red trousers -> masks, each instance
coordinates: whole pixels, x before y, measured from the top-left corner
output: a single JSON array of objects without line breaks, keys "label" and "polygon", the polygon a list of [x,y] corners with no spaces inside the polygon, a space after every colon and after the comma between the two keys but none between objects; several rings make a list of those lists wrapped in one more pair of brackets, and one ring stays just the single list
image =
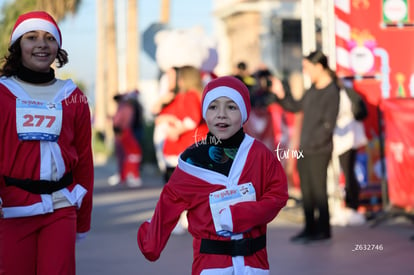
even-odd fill
[{"label": "red trousers", "polygon": [[0,219],[0,275],[72,275],[76,274],[75,257],[76,227],[76,211],[75,207],[58,208],[54,213],[20,218]]},{"label": "red trousers", "polygon": [[117,154],[119,164],[120,176],[122,183],[129,177],[138,178],[140,177],[140,165],[142,158],[142,150],[140,145],[134,136],[131,129],[124,129],[116,138],[117,146],[119,151]]}]

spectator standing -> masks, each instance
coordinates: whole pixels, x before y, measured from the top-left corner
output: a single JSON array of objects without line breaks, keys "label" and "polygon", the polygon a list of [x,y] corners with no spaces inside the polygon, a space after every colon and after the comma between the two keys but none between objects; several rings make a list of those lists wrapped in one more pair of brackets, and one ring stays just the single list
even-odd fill
[{"label": "spectator standing", "polygon": [[[300,138],[300,145],[299,149],[304,156],[298,160],[297,165],[300,178],[300,184],[305,221],[304,229],[299,233],[291,238],[291,241],[295,243],[308,243],[314,241],[329,240],[331,237],[331,230],[327,190],[327,168],[331,159],[333,147],[333,133],[336,123],[339,106],[339,89],[335,73],[329,68],[327,57],[320,51],[315,51],[304,57],[302,63],[304,73],[308,75],[312,84],[300,100],[294,100],[287,86],[283,87],[280,81],[274,78],[272,90],[277,96],[281,105],[288,111],[296,112],[303,111],[303,119]],[[317,209],[317,216],[314,214]]]},{"label": "spectator standing", "polygon": [[253,92],[254,87],[256,84],[256,80],[254,76],[250,73],[248,66],[245,61],[239,61],[241,62],[237,63],[234,74],[234,76],[240,80],[246,85],[248,89],[250,94],[254,93]]},{"label": "spectator standing", "polygon": [[335,213],[331,220],[332,223],[338,225],[359,225],[365,223],[365,218],[362,214],[358,212],[359,203],[360,185],[356,177],[355,168],[357,154],[359,149],[367,144],[368,141],[365,132],[363,122],[355,119],[352,110],[352,103],[345,89],[352,89],[343,87],[340,91],[340,99],[339,110],[333,137],[333,157],[338,158],[339,159],[340,167],[345,178],[345,188],[344,207],[339,209]]}]

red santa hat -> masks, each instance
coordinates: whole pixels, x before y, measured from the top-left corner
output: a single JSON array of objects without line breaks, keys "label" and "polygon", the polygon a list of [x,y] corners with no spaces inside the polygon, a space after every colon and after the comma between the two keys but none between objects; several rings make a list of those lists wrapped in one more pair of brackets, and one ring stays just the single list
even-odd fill
[{"label": "red santa hat", "polygon": [[219,77],[209,82],[204,89],[202,97],[202,114],[204,119],[206,115],[207,109],[211,102],[220,97],[224,96],[229,98],[233,100],[238,106],[240,110],[242,119],[242,124],[247,121],[251,109],[250,98],[249,92],[246,86],[242,81],[235,77],[231,76],[222,76],[224,77]]},{"label": "red santa hat", "polygon": [[33,31],[40,30],[48,32],[53,35],[57,42],[60,48],[62,45],[62,39],[60,30],[57,24],[51,15],[43,11],[33,11],[20,15],[17,20],[12,31],[10,42],[10,46],[18,39],[23,35],[28,32]]}]

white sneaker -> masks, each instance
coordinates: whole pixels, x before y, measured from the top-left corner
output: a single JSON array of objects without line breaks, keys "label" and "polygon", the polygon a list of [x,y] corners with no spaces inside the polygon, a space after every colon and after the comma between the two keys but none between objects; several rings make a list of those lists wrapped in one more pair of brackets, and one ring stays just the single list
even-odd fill
[{"label": "white sneaker", "polygon": [[365,216],[362,214],[353,209],[348,208],[347,211],[347,225],[352,226],[356,226],[363,225],[366,221]]},{"label": "white sneaker", "polygon": [[128,177],[126,181],[126,185],[129,187],[135,188],[143,186],[142,185],[142,181],[140,177]]},{"label": "white sneaker", "polygon": [[114,186],[120,184],[120,177],[118,173],[115,174],[109,177],[107,181],[110,186]]},{"label": "white sneaker", "polygon": [[347,220],[344,214],[344,210],[341,209],[341,210],[336,211],[333,217],[331,217],[330,222],[331,225],[336,226],[342,226],[342,227],[347,225]]}]

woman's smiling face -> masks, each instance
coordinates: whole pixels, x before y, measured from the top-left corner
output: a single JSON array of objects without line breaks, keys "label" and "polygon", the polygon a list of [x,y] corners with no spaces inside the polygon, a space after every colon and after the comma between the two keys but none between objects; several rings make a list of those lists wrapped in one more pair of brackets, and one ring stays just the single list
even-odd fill
[{"label": "woman's smiling face", "polygon": [[26,67],[34,71],[41,72],[49,72],[51,64],[53,63],[57,56],[58,51],[59,47],[57,42],[53,35],[48,32],[38,30],[36,31],[31,31],[24,34],[21,38],[20,44],[22,53],[22,64]]}]

